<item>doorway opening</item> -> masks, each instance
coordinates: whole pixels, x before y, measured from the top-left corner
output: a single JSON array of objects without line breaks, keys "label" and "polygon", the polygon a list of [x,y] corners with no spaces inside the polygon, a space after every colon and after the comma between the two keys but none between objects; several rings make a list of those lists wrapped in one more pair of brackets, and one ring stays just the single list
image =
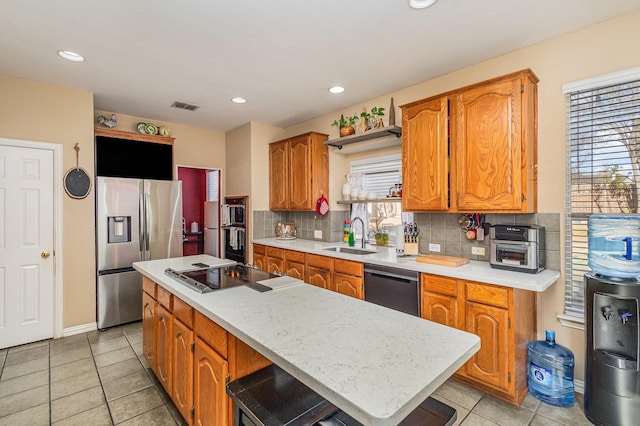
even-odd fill
[{"label": "doorway opening", "polygon": [[178,180],[182,181],[183,235],[183,255],[209,254],[218,257],[220,252],[219,225],[220,175],[221,170],[186,166],[178,166]]}]

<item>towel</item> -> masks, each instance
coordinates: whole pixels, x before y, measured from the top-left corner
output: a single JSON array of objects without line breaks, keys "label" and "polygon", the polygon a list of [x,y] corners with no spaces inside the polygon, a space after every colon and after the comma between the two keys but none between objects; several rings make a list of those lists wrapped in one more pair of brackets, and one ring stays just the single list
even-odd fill
[{"label": "towel", "polygon": [[221,220],[222,226],[226,226],[231,225],[230,214],[230,210],[229,205],[225,204],[221,206]]},{"label": "towel", "polygon": [[229,229],[230,234],[230,238],[229,243],[232,249],[234,250],[238,250],[238,229],[234,227],[233,227]]}]

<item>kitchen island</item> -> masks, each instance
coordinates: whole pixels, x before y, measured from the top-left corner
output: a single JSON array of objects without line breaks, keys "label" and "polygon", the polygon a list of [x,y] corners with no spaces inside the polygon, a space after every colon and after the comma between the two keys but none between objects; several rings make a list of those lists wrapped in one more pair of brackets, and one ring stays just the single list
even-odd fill
[{"label": "kitchen island", "polygon": [[192,263],[221,264],[222,260],[204,255],[134,263],[134,268],[155,283],[237,338],[357,420],[367,425],[396,425],[422,402],[480,349],[480,339],[473,334],[421,319],[303,283],[275,291],[259,292],[246,286],[199,294],[165,275],[165,269],[184,270],[195,269]]}]

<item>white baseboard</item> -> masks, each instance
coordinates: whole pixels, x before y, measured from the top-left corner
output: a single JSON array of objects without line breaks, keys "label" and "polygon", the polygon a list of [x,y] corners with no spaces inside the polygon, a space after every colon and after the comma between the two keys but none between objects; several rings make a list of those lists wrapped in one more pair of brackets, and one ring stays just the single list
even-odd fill
[{"label": "white baseboard", "polygon": [[65,337],[97,330],[97,322],[92,322],[94,323],[89,323],[71,327],[63,329],[63,337]]},{"label": "white baseboard", "polygon": [[575,380],[574,378],[574,386],[575,392],[579,393],[584,395],[584,381],[580,380]]}]

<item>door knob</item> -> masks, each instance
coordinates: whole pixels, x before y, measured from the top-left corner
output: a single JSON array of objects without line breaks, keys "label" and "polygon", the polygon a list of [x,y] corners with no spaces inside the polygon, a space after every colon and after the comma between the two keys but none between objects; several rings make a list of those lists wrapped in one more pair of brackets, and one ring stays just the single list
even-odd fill
[{"label": "door knob", "polygon": [[45,259],[47,259],[50,255],[51,254],[47,251],[43,251],[41,254],[41,257]]}]

